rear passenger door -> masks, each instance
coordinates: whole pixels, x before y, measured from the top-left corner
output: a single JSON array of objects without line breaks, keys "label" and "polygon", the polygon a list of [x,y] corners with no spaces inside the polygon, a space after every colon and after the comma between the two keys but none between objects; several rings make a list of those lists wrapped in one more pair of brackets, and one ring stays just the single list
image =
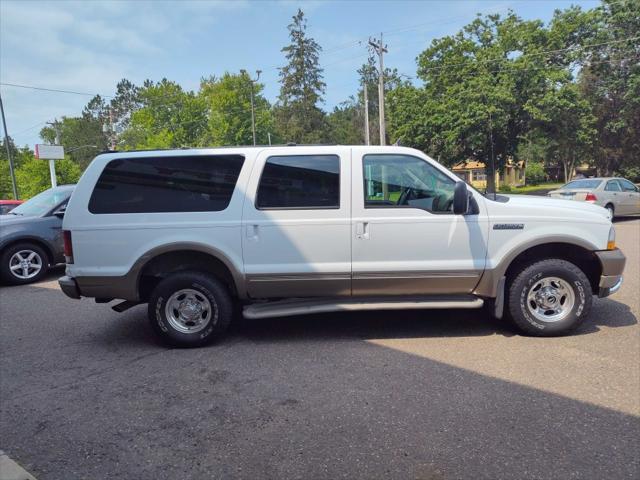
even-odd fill
[{"label": "rear passenger door", "polygon": [[624,203],[624,199],[622,193],[622,189],[620,185],[617,180],[607,180],[604,190],[605,194],[605,200],[601,203],[603,207],[609,203],[614,204],[615,214],[624,215],[625,213],[626,207]]},{"label": "rear passenger door", "polygon": [[619,179],[618,181],[621,186],[623,191],[622,195],[625,206],[625,214],[640,214],[640,189],[635,185],[631,182],[625,179]]},{"label": "rear passenger door", "polygon": [[285,147],[265,150],[258,154],[249,182],[243,211],[242,232],[243,255],[248,293],[253,298],[308,296],[343,296],[351,294],[351,194],[350,149],[341,147]]}]

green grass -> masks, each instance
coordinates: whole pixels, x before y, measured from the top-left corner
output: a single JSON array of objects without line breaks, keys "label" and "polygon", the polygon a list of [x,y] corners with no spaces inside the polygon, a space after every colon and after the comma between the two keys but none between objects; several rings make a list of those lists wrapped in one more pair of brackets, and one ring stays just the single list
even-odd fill
[{"label": "green grass", "polygon": [[511,187],[511,190],[500,188],[499,192],[503,193],[512,194],[528,194],[540,192],[547,192],[561,187],[565,183],[545,183],[537,185],[529,185],[521,187]]}]

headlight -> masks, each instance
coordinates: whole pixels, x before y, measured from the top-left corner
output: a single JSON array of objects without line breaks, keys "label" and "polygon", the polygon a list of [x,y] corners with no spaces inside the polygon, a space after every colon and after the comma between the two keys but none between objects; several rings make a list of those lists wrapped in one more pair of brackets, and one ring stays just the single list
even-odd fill
[{"label": "headlight", "polygon": [[609,232],[607,246],[607,250],[614,250],[616,247],[615,236],[615,227],[612,225]]}]

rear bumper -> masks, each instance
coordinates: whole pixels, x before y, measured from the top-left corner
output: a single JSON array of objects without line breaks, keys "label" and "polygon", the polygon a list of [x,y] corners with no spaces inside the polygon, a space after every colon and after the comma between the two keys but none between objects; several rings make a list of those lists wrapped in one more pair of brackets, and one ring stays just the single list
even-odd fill
[{"label": "rear bumper", "polygon": [[622,284],[623,272],[626,261],[626,258],[620,249],[601,251],[594,252],[600,261],[602,268],[602,274],[600,278],[598,296],[605,297],[616,293],[620,288]]},{"label": "rear bumper", "polygon": [[75,279],[68,276],[62,276],[58,281],[60,287],[64,294],[73,299],[80,299],[81,295],[80,296],[80,291]]}]

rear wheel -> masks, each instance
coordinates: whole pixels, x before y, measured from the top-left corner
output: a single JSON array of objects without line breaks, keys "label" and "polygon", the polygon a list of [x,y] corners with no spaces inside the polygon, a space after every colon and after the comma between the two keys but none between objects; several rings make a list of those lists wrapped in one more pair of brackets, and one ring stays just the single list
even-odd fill
[{"label": "rear wheel", "polygon": [[514,324],[525,334],[537,336],[554,336],[566,334],[579,326],[590,311],[592,300],[591,285],[584,273],[575,265],[562,259],[548,259],[524,267],[515,277],[509,286],[507,311]]},{"label": "rear wheel", "polygon": [[606,209],[609,211],[611,219],[612,218],[614,218],[615,213],[615,209],[613,205],[612,204],[608,204],[605,206],[605,210]]},{"label": "rear wheel", "polygon": [[148,306],[148,315],[152,326],[158,335],[168,344],[183,347],[193,347],[207,344],[222,336],[230,324],[233,312],[233,302],[226,287],[218,280],[206,274],[198,272],[178,272],[161,281],[152,292]]},{"label": "rear wheel", "polygon": [[48,270],[48,258],[43,249],[34,244],[24,243],[20,243],[7,248],[3,253],[0,260],[0,274],[5,282],[16,285],[32,283],[41,280],[46,274]]}]

